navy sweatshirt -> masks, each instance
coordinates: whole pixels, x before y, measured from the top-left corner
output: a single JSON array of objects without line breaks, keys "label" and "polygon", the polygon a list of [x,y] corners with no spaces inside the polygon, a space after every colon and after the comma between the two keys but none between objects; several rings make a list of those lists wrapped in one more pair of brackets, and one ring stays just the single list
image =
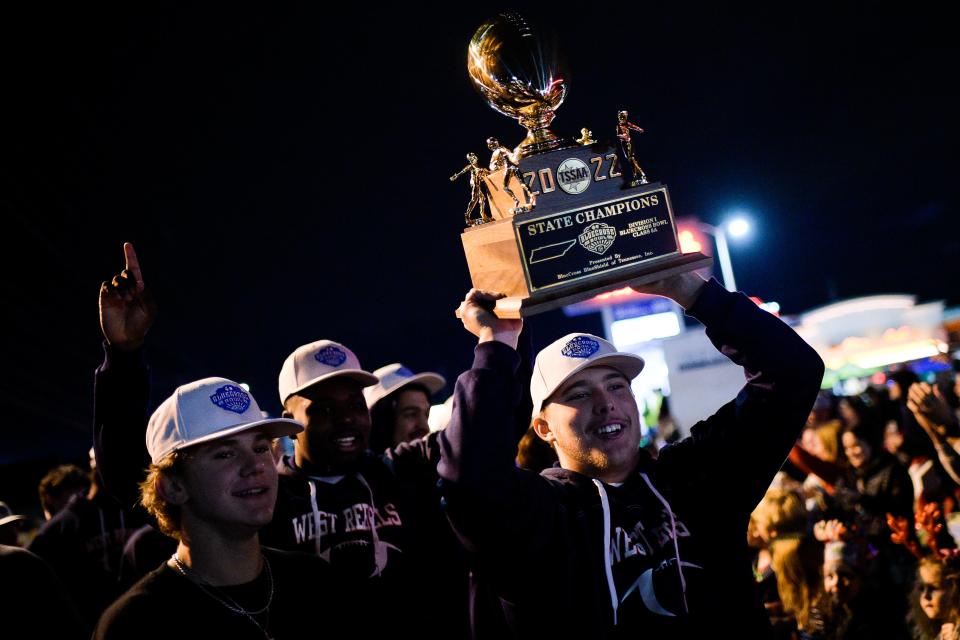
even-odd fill
[{"label": "navy sweatshirt", "polygon": [[[368,454],[356,472],[331,481],[309,478],[286,459],[280,461],[278,496],[272,522],[260,531],[260,540],[266,546],[318,556],[331,566],[330,577],[370,616],[355,621],[361,637],[416,635],[421,638],[459,638],[468,636],[471,608],[466,558],[452,534],[438,503],[436,465],[439,458],[435,433],[411,443],[404,443],[380,456]],[[150,377],[142,351],[124,352],[105,345],[105,360],[96,372],[94,434],[98,466],[105,489],[124,506],[144,512],[138,505],[140,483],[150,462],[145,442]],[[315,490],[316,516],[311,498],[311,481]]]},{"label": "navy sweatshirt", "polygon": [[730,293],[711,280],[688,313],[702,322],[716,347],[745,370],[746,384],[736,398],[691,429],[691,436],[662,450],[655,461],[644,452],[632,476],[620,486],[605,485],[578,473],[554,467],[538,475],[514,467],[513,409],[521,394],[517,353],[505,344],[490,341],[476,346],[474,365],[457,380],[452,420],[442,436],[440,472],[448,515],[462,543],[480,558],[478,576],[498,598],[516,638],[708,637],[732,634],[736,637],[767,637],[771,632],[752,577],[746,532],[749,516],[794,444],[816,397],[823,374],[823,361],[795,332],[741,294]]}]

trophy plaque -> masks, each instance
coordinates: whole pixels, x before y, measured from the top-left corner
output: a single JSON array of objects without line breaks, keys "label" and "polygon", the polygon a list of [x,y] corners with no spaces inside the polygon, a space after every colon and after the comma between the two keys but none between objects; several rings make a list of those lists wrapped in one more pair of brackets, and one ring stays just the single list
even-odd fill
[{"label": "trophy plaque", "polygon": [[[644,131],[629,121],[627,111],[611,112],[610,130],[616,132],[616,142],[595,141],[593,133],[584,127],[578,140],[560,138],[549,127],[567,92],[567,75],[551,38],[533,27],[517,14],[508,12],[485,22],[475,33],[468,49],[468,72],[475,88],[493,109],[518,120],[527,130],[527,137],[512,151],[493,138],[485,139],[491,155],[489,168],[479,166],[474,153],[468,154],[469,164],[450,180],[470,171],[471,199],[465,216],[467,227],[461,237],[474,287],[507,295],[496,303],[495,314],[506,319],[527,316],[583,300],[628,284],[637,285],[712,265],[712,259],[700,253],[681,254],[667,186],[650,181],[634,157],[631,135]],[[489,212],[480,204],[480,218],[470,217],[480,198],[485,198]]]}]

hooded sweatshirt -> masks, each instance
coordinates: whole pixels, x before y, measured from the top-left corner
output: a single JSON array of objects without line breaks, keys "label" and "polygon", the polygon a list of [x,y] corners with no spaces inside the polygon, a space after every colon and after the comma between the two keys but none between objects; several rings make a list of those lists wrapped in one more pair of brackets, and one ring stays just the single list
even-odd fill
[{"label": "hooded sweatshirt", "polygon": [[[439,456],[436,433],[399,446],[379,456],[368,453],[354,472],[335,477],[310,477],[286,458],[278,463],[279,481],[277,501],[272,522],[259,531],[262,545],[319,556],[329,565],[331,579],[370,615],[355,621],[359,637],[410,633],[422,638],[468,636],[472,603],[468,600],[469,580],[464,555],[451,532],[439,504],[436,469]],[[138,485],[150,460],[144,443],[149,389],[149,374],[142,351],[126,353],[105,345],[105,361],[97,371],[94,438],[99,470],[107,491],[125,506],[135,507],[139,496]]]},{"label": "hooded sweatshirt", "polygon": [[688,313],[705,324],[708,336],[719,350],[745,369],[746,384],[736,398],[693,427],[690,437],[662,449],[656,461],[643,451],[630,477],[618,487],[556,466],[538,475],[514,468],[515,442],[511,440],[513,406],[520,396],[517,353],[505,344],[490,341],[476,346],[474,366],[458,378],[451,422],[441,436],[440,476],[448,515],[463,545],[478,556],[478,576],[498,598],[515,637],[589,638],[710,636],[732,632],[738,637],[767,637],[771,631],[754,583],[745,533],[749,516],[798,437],[822,381],[823,365],[816,353],[786,325],[741,294],[730,293],[711,280]]}]

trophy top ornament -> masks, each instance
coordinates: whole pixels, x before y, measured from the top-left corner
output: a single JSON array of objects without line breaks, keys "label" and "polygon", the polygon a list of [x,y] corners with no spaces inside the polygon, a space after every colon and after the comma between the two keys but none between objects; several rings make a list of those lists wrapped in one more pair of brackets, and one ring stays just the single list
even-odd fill
[{"label": "trophy top ornament", "polygon": [[593,137],[593,132],[586,128],[581,128],[581,137],[575,140],[575,142],[581,145],[591,145],[597,142]]},{"label": "trophy top ornament", "polygon": [[468,46],[467,66],[472,85],[494,110],[518,120],[527,130],[527,137],[512,150],[492,136],[485,139],[490,161],[484,166],[473,151],[467,156],[468,163],[449,179],[469,176],[471,192],[464,214],[465,228],[461,237],[472,284],[477,289],[502,293],[492,311],[500,318],[520,318],[584,300],[627,284],[638,285],[712,265],[712,259],[700,253],[682,253],[667,186],[649,180],[635,157],[634,141],[645,129],[630,121],[627,110],[616,111],[615,138],[597,140],[589,127],[580,128],[579,134],[559,139],[549,127],[568,90],[569,77],[562,66],[554,39],[535,29],[517,13],[503,13],[482,24]]},{"label": "trophy top ornament", "polygon": [[493,109],[519,121],[529,132],[516,150],[521,157],[558,148],[564,144],[549,128],[557,109],[565,99],[568,87],[568,77],[553,36],[533,26],[517,13],[502,13],[487,21],[477,29],[468,47],[467,68],[474,87]]}]

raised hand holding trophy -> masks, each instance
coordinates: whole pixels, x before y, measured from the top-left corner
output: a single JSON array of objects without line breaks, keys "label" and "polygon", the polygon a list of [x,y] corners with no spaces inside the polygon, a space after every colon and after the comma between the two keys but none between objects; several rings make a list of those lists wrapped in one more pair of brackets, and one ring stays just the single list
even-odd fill
[{"label": "raised hand holding trophy", "polygon": [[[489,20],[477,30],[468,48],[468,72],[476,89],[494,110],[517,119],[527,130],[527,136],[512,152],[493,137],[486,140],[492,155],[488,174],[472,173],[470,180],[483,179],[493,221],[485,223],[482,206],[479,224],[469,219],[478,190],[472,190],[466,229],[461,236],[474,288],[505,293],[507,297],[499,300],[494,311],[499,317],[512,318],[527,316],[576,302],[627,284],[640,284],[711,265],[712,259],[700,253],[681,254],[666,185],[651,183],[635,159],[630,131],[644,132],[628,120],[627,111],[618,112],[616,129],[622,160],[614,144],[594,140],[590,131],[582,128],[580,140],[561,139],[548,128],[567,93],[566,77],[551,38],[536,30],[518,14],[508,13]],[[628,163],[633,177],[628,180],[620,170],[621,161]]]}]

